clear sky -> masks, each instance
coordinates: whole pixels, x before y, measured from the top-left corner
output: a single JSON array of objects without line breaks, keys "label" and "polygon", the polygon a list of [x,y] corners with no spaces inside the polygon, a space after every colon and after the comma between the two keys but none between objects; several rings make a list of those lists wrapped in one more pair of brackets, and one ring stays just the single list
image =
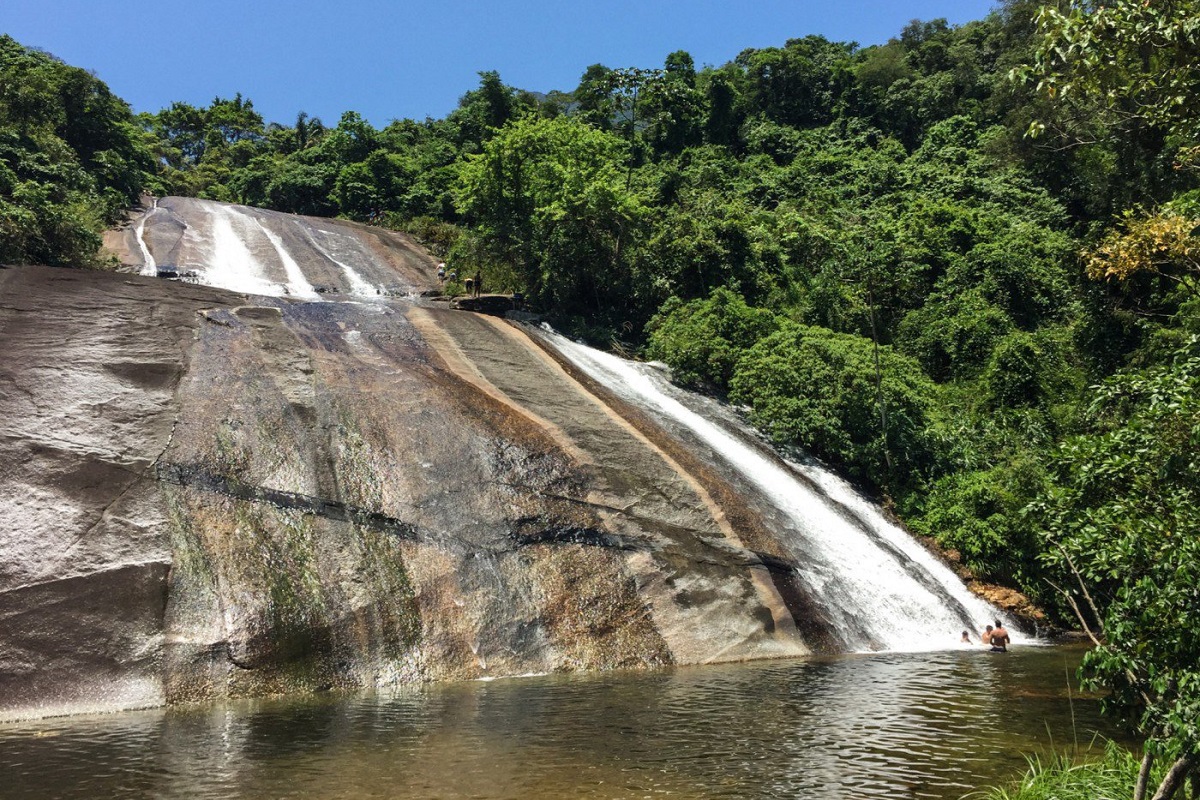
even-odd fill
[{"label": "clear sky", "polygon": [[156,111],[178,100],[200,105],[241,92],[267,120],[290,124],[300,110],[334,125],[344,110],[356,110],[378,127],[395,118],[441,117],[454,108],[460,96],[478,85],[478,71],[497,70],[506,84],[534,91],[573,90],[586,67],[598,62],[610,67],[659,67],[670,51],[689,50],[698,66],[724,64],[747,47],[781,46],[790,38],[819,33],[832,40],[877,44],[897,35],[908,20],[944,17],[956,25],[983,17],[996,5],[991,0],[757,0],[748,3],[729,0],[617,0],[573,3],[568,0],[500,0],[473,3],[462,0],[164,0],[0,0],[0,29],[23,44],[47,50],[68,63],[91,70],[138,111]]}]

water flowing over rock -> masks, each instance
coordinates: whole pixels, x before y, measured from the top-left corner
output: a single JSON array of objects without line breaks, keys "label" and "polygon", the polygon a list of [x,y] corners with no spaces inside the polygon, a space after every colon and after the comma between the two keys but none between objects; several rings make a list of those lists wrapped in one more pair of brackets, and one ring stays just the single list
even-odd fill
[{"label": "water flowing over rock", "polygon": [[[306,218],[193,199],[162,198],[107,240],[130,269],[124,275],[27,267],[0,269],[0,420],[0,509],[0,719],[329,688],[548,672],[713,662],[898,645],[884,636],[845,630],[845,613],[800,537],[805,533],[684,431],[635,397],[587,374],[581,354],[528,327],[419,299],[437,284],[434,260],[402,235],[340,221]],[[938,591],[931,596],[951,608],[929,636],[984,621],[991,608]],[[892,569],[927,574],[908,544],[892,544]],[[865,513],[844,504],[821,519]]]}]

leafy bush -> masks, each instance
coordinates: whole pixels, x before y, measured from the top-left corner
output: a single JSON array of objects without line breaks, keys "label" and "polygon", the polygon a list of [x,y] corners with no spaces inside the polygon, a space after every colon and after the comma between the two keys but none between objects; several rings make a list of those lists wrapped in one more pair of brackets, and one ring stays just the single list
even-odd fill
[{"label": "leafy bush", "polygon": [[1080,398],[1082,375],[1078,367],[1070,362],[1071,343],[1069,339],[1070,332],[1064,328],[1046,327],[1035,334],[1028,334],[1022,331],[1012,331],[997,344],[982,378],[981,398],[985,409],[996,410],[1008,410],[1024,408],[1038,408],[1049,410],[1056,404],[1064,401],[1077,402]]},{"label": "leafy bush", "polygon": [[50,55],[25,48],[9,36],[0,36],[0,263],[36,263],[67,266],[99,265],[100,232],[118,219],[125,208],[136,202],[152,162],[127,105],[113,95],[104,84],[81,69],[67,66]]},{"label": "leafy bush", "polygon": [[727,289],[718,288],[706,299],[682,303],[677,297],[669,300],[647,326],[650,336],[647,354],[672,366],[675,380],[684,385],[696,386],[706,384],[725,390],[743,353],[759,340],[777,329],[779,320],[770,311],[751,307],[738,295]]},{"label": "leafy bush", "polygon": [[464,231],[455,225],[427,216],[420,216],[407,221],[394,214],[386,214],[383,220],[386,226],[408,233],[435,255],[445,257],[462,235]]},{"label": "leafy bush", "polygon": [[936,461],[928,433],[934,388],[917,363],[885,346],[878,349],[879,371],[877,375],[874,344],[863,337],[785,322],[778,331],[758,341],[741,356],[730,383],[732,401],[751,405],[751,419],[778,441],[797,444],[847,470],[850,474],[882,487],[894,489],[918,484]]},{"label": "leafy bush", "polygon": [[987,469],[957,471],[941,477],[934,482],[923,499],[924,513],[912,519],[914,530],[935,537],[939,544],[958,552],[965,566],[980,577],[1017,585],[1034,596],[1041,592],[1036,556],[1040,551],[1040,541],[1022,514],[1023,509],[1044,490],[1046,481],[1044,467],[1038,459],[1024,454],[1014,459]]},{"label": "leafy bush", "polygon": [[474,225],[481,241],[495,262],[509,264],[520,273],[529,297],[545,307],[555,306],[566,312],[598,312],[627,303],[630,296],[628,253],[645,210],[638,197],[627,190],[622,175],[623,146],[619,139],[569,118],[561,117],[549,120],[522,119],[504,127],[484,145],[483,152],[466,160],[461,167],[457,199],[464,217]]},{"label": "leafy bush", "polygon": [[896,346],[902,351],[918,359],[930,376],[939,381],[973,377],[987,364],[997,343],[1013,328],[1012,320],[1001,310],[984,299],[981,292],[972,291],[933,295],[923,307],[908,313],[900,323]]},{"label": "leafy bush", "polygon": [[1129,718],[1144,737],[1149,755],[1174,759],[1187,773],[1200,771],[1200,641],[1192,632],[1200,598],[1200,430],[1200,342],[1194,340],[1171,363],[1115,376],[1100,386],[1090,410],[1090,430],[1066,442],[1053,466],[1053,483],[1043,500],[1031,507],[1031,518],[1051,543],[1044,555],[1047,568],[1060,573],[1060,592],[1101,643],[1085,656],[1082,672],[1090,687],[1108,689],[1105,707]]}]

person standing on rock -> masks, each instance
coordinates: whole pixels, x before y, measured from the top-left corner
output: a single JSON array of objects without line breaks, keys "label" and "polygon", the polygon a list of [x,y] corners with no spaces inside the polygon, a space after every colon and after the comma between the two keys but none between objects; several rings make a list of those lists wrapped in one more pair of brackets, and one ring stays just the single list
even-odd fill
[{"label": "person standing on rock", "polygon": [[473,278],[473,297],[480,297],[482,280],[481,272],[477,270]]}]

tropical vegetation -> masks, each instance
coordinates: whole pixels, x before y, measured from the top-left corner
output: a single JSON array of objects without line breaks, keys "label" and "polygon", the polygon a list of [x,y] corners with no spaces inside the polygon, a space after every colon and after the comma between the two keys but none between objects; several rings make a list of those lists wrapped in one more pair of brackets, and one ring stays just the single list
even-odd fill
[{"label": "tropical vegetation", "polygon": [[1200,770],[1200,651],[1191,630],[1200,608],[1198,477],[1200,436],[1200,4],[1195,0],[1007,0],[977,22],[913,21],[888,43],[866,47],[809,36],[742,52],[728,64],[698,68],[686,51],[667,54],[661,68],[590,66],[574,89],[540,94],[511,87],[489,71],[444,119],[396,120],[378,128],[350,110],[332,125],[300,112],[290,124],[267,123],[241,95],[135,115],[95,77],[0,37],[0,261],[95,265],[99,233],[144,191],[199,196],[305,214],[339,216],[408,231],[464,272],[482,271],[487,285],[521,292],[554,322],[598,343],[666,362],[680,383],[728,398],[779,443],[802,446],[855,478],[916,532],[933,538],[982,579],[1018,587],[1095,638],[1084,674],[1147,742],[1134,796],[1173,797]]}]

